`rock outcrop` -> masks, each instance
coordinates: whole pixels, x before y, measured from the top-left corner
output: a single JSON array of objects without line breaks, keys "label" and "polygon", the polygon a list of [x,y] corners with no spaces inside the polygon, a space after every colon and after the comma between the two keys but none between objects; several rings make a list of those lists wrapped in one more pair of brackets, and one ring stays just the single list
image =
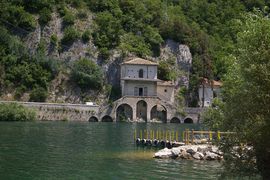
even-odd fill
[{"label": "rock outcrop", "polygon": [[171,59],[175,60],[175,64],[177,65],[177,69],[181,71],[182,76],[178,77],[176,81],[176,85],[179,87],[184,85],[184,86],[188,87],[189,81],[189,73],[192,66],[192,56],[189,47],[186,45],[180,44],[172,40],[168,39],[165,43],[165,44],[161,49],[161,54],[159,58],[159,59],[163,60],[167,60]]},{"label": "rock outcrop", "polygon": [[208,145],[183,145],[185,146],[181,146],[170,149],[166,148],[163,149],[154,154],[154,158],[164,158],[181,159],[185,159],[204,160],[222,160],[223,158],[223,153],[219,151],[219,150],[216,146]]}]

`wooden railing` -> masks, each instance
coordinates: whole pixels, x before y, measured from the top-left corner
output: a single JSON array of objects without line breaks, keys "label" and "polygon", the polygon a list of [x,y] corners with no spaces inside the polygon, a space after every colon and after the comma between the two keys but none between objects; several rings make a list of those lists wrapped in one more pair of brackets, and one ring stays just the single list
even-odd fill
[{"label": "wooden railing", "polygon": [[180,131],[168,130],[145,130],[147,129],[137,131],[135,128],[134,135],[134,139],[136,140],[137,138],[142,139],[159,140],[174,142],[174,141],[179,142],[181,141],[186,144],[195,144],[208,143],[213,141],[214,140],[221,140],[221,138],[227,136],[231,134],[235,134],[234,132],[230,132],[210,131],[199,131],[186,129],[181,133]]},{"label": "wooden railing", "polygon": [[[210,142],[214,140],[221,140],[222,137],[227,136],[231,134],[236,134],[233,132],[229,132],[211,131],[196,131],[192,129],[193,130],[185,129],[187,130],[183,131],[182,138],[183,136],[183,142],[186,144],[192,144],[199,143]],[[201,138],[198,138],[199,137]]]}]

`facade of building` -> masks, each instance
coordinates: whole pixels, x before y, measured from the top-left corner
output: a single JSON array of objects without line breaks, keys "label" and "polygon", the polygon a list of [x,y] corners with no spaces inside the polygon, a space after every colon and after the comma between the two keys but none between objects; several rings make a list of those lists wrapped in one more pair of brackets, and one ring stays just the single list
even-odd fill
[{"label": "facade of building", "polygon": [[163,100],[173,103],[174,101],[174,83],[170,81],[162,81],[157,78],[157,69],[158,63],[152,62],[144,59],[138,58],[133,59],[125,62],[121,64],[121,83],[122,95],[123,97],[128,96],[133,96],[138,97],[136,96],[151,97],[158,97]]},{"label": "facade of building", "polygon": [[200,107],[208,107],[212,105],[213,98],[220,97],[220,93],[222,84],[220,81],[211,80],[211,81],[205,78],[204,78],[198,90],[199,98],[199,103]]},{"label": "facade of building", "polygon": [[174,123],[194,123],[199,121],[199,117],[198,114],[203,110],[200,108],[186,108],[187,115],[184,117],[179,114],[177,110],[177,106],[175,103],[175,84],[171,81],[163,81],[157,78],[158,68],[158,63],[139,58],[134,58],[121,63],[121,89],[122,97],[114,102],[110,105],[101,108],[97,117],[92,117],[92,119],[96,118],[104,122],[120,121],[141,122],[161,122],[165,123],[169,122]]}]

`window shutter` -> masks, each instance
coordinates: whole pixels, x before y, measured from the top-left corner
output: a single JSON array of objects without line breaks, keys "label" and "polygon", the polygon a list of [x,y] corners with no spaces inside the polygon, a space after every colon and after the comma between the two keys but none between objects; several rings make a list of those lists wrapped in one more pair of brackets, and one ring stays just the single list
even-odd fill
[{"label": "window shutter", "polygon": [[134,90],[134,96],[139,96],[139,92],[138,87],[135,87]]},{"label": "window shutter", "polygon": [[148,91],[147,87],[144,87],[144,96],[147,96],[148,95]]}]

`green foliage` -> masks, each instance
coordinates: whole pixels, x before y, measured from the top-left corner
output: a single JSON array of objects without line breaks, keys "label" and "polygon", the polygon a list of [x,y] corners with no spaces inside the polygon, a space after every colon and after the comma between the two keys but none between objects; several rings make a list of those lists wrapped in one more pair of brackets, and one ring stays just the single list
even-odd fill
[{"label": "green foliage", "polygon": [[46,8],[43,8],[40,12],[39,22],[44,25],[45,24],[47,24],[51,19],[51,13],[53,13],[49,10],[51,9],[49,9],[45,7]]},{"label": "green foliage", "polygon": [[53,34],[50,39],[50,42],[55,46],[57,46],[58,42],[58,38],[56,34]]},{"label": "green foliage", "polygon": [[3,89],[7,88],[16,89],[15,95],[18,100],[23,93],[36,87],[42,87],[47,89],[48,84],[52,79],[58,72],[58,67],[56,64],[56,62],[48,59],[44,56],[44,45],[42,39],[39,46],[38,55],[30,57],[23,44],[17,37],[10,35],[6,29],[0,26],[0,54],[1,58],[0,61],[0,65],[4,70],[1,80],[3,83],[1,88]]},{"label": "green foliage", "polygon": [[80,34],[74,27],[70,26],[66,28],[65,27],[64,34],[62,41],[62,44],[66,44],[67,45],[72,43],[76,40],[80,38]]},{"label": "green foliage", "polygon": [[36,87],[38,88],[35,88],[31,91],[30,96],[30,97],[29,101],[36,102],[45,102],[48,95],[47,90],[41,87]]},{"label": "green foliage", "polygon": [[83,19],[81,20],[86,19],[87,19],[88,16],[86,11],[84,10],[79,10],[79,12],[77,14],[78,18]]},{"label": "green foliage", "polygon": [[168,63],[164,61],[160,61],[158,67],[158,78],[162,80],[169,81],[171,81],[175,79],[176,77],[176,73]]},{"label": "green foliage", "polygon": [[202,117],[204,125],[205,125],[210,128],[210,129],[214,131],[218,131],[222,129],[222,124],[224,120],[224,103],[219,99],[214,99],[212,105],[213,106],[209,108],[203,113]]},{"label": "green foliage", "polygon": [[99,51],[99,57],[104,60],[107,60],[108,59],[110,55],[110,51],[106,48],[100,48]]},{"label": "green foliage", "polygon": [[[229,68],[225,78],[224,87],[223,98],[225,102],[221,108],[210,110],[208,116],[207,123],[212,121],[214,127],[223,130],[233,131],[237,133],[233,138],[226,139],[225,143],[220,145],[226,154],[225,159],[226,172],[239,173],[247,173],[251,175],[257,174],[257,169],[261,174],[263,178],[268,178],[270,170],[268,165],[270,162],[270,152],[269,154],[270,143],[264,139],[269,136],[270,120],[269,122],[270,113],[268,103],[270,100],[269,92],[270,88],[270,78],[269,74],[270,70],[270,54],[268,53],[270,50],[270,30],[270,19],[262,13],[257,12],[245,14],[238,22],[239,33],[238,33],[235,51],[231,55],[227,57],[232,63]],[[239,157],[233,155],[234,147],[239,145],[239,142],[251,144],[254,149],[249,152],[240,152],[244,154]]]},{"label": "green foliage", "polygon": [[144,57],[148,55],[152,55],[152,53],[150,49],[150,45],[145,42],[143,37],[135,35],[131,33],[128,33],[121,37],[120,43],[119,47],[124,55],[128,54],[130,52],[135,54],[140,57]]},{"label": "green foliage", "polygon": [[9,23],[16,27],[19,27],[24,29],[28,31],[32,31],[36,26],[35,20],[33,16],[29,13],[24,10],[24,8],[25,7],[6,4],[6,7],[0,9],[1,13],[0,12],[0,17],[5,20]]},{"label": "green foliage", "polygon": [[82,39],[84,42],[88,42],[90,40],[91,34],[91,32],[88,28],[82,35]]},{"label": "green foliage", "polygon": [[46,42],[44,38],[41,38],[39,44],[38,43],[38,48],[37,49],[38,53],[45,55],[47,47],[46,46]]},{"label": "green foliage", "polygon": [[74,63],[72,71],[72,78],[77,85],[83,89],[91,88],[92,89],[97,89],[95,90],[101,89],[101,88],[103,84],[103,77],[101,68],[94,63],[93,61],[86,59],[80,59]]},{"label": "green foliage", "polygon": [[36,120],[36,113],[33,111],[21,105],[14,103],[2,104],[1,102],[0,107],[0,121],[31,121]]},{"label": "green foliage", "polygon": [[96,18],[96,22],[98,25],[97,29],[93,34],[94,41],[96,45],[100,48],[106,48],[110,49],[114,47],[119,44],[120,37],[121,33],[121,25],[119,19],[113,16],[111,13],[107,12],[100,12],[102,13],[98,13]]},{"label": "green foliage", "polygon": [[64,25],[73,25],[76,19],[76,18],[73,14],[73,13],[67,10],[65,13],[64,18],[63,16],[63,21]]}]

